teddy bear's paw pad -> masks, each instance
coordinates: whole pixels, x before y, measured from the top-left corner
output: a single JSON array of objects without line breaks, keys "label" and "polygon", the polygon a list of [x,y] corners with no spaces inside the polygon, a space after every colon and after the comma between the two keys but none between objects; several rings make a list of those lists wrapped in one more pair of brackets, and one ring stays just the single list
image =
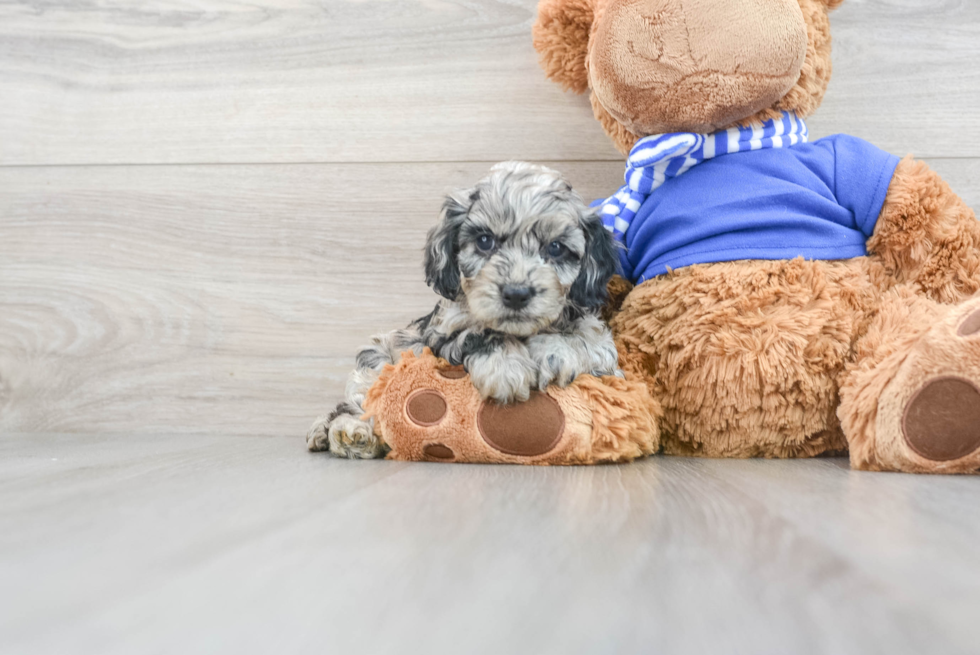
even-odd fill
[{"label": "teddy bear's paw pad", "polygon": [[[980,390],[972,382],[958,377],[946,376],[929,380],[914,394],[905,409],[902,424],[905,441],[914,452],[930,461],[947,462],[962,458],[980,449]],[[980,311],[970,316],[980,316]]]},{"label": "teddy bear's paw pad", "polygon": [[437,425],[447,413],[447,404],[445,399],[438,391],[424,389],[415,392],[407,399],[405,408],[406,414],[411,421],[419,426],[428,427]]},{"label": "teddy bear's paw pad", "polygon": [[544,393],[532,392],[528,400],[520,403],[512,404],[500,404],[490,401],[484,402],[478,412],[477,423],[479,431],[484,441],[492,448],[503,453],[520,456],[535,456],[542,455],[552,450],[560,440],[564,431],[565,421],[564,414],[556,401]]},{"label": "teddy bear's paw pad", "polygon": [[980,335],[980,309],[977,309],[966,317],[960,324],[957,333],[959,336],[964,337],[976,336]]},{"label": "teddy bear's paw pad", "polygon": [[438,461],[447,461],[455,459],[455,454],[453,450],[447,446],[437,443],[424,445],[423,452],[424,456],[428,459]]},{"label": "teddy bear's paw pad", "polygon": [[440,376],[447,379],[461,379],[467,376],[464,366],[450,366],[452,367],[439,368],[437,371]]}]

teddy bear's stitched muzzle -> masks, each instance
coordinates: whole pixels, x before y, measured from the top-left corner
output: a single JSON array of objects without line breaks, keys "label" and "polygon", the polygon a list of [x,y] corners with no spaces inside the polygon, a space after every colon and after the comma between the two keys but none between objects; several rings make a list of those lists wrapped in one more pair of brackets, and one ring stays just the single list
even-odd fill
[{"label": "teddy bear's stitched muzzle", "polygon": [[589,46],[589,65],[592,88],[603,107],[633,133],[641,136],[674,131],[706,132],[728,127],[776,103],[798,82],[807,49],[807,28],[797,0],[768,1],[758,0],[613,0],[604,7]]}]

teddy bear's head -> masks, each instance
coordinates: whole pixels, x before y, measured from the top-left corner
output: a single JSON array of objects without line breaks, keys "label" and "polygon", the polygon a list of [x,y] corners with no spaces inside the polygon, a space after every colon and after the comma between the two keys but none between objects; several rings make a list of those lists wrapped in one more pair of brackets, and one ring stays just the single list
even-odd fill
[{"label": "teddy bear's head", "polygon": [[831,74],[829,12],[843,0],[541,0],[533,39],[549,78],[578,93],[590,89],[594,113],[617,147],[626,154],[642,136],[671,132],[708,132],[763,121],[789,110],[804,118],[820,105]]}]

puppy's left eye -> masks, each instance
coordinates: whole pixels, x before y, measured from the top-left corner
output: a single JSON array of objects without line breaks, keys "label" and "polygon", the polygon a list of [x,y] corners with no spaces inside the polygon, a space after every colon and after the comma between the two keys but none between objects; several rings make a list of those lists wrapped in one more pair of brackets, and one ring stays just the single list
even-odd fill
[{"label": "puppy's left eye", "polygon": [[562,256],[567,250],[567,249],[561,242],[557,241],[553,241],[546,249],[547,255],[552,258],[556,259]]},{"label": "puppy's left eye", "polygon": [[489,252],[493,250],[496,244],[494,237],[486,234],[479,236],[476,240],[476,245],[479,250],[483,252]]}]

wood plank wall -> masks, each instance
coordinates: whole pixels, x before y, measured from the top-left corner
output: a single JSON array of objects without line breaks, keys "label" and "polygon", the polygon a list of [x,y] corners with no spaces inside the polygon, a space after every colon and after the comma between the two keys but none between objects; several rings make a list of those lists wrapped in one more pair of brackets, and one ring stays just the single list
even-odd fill
[{"label": "wood plank wall", "polygon": [[[535,0],[253,0],[162,0],[149,4],[105,0],[0,3],[0,432],[73,432],[302,434],[311,419],[338,398],[355,349],[372,332],[393,328],[428,310],[435,298],[422,282],[419,251],[445,190],[477,180],[493,161],[526,158],[563,169],[585,197],[606,196],[621,180],[621,159],[595,122],[585,98],[563,92],[541,75],[530,40]],[[809,123],[814,137],[849,131],[901,156],[911,151],[934,165],[973,206],[980,207],[980,3],[970,0],[847,0],[835,14],[835,76],[822,109]]]}]

